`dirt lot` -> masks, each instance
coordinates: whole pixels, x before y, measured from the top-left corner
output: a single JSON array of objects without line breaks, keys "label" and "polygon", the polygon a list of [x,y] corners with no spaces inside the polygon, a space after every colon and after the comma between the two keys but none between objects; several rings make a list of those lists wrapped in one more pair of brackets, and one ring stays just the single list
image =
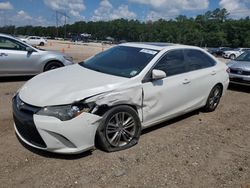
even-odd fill
[{"label": "dirt lot", "polygon": [[111,46],[107,44],[95,43],[90,43],[72,42],[64,41],[48,40],[48,44],[46,46],[40,47],[40,48],[48,50],[60,51],[61,52],[69,55],[74,58],[74,62],[79,62],[89,57],[110,47]]},{"label": "dirt lot", "polygon": [[[139,143],[134,147],[124,151],[113,153],[106,153],[100,150],[96,150],[79,155],[69,156],[53,154],[32,149],[21,144],[16,137],[14,133],[11,110],[11,99],[13,95],[30,77],[23,77],[21,78],[1,78],[0,87],[0,154],[1,158],[0,169],[0,187],[120,187],[169,187],[173,188],[178,187],[243,187],[250,187],[250,125],[249,121],[250,109],[250,88],[239,86],[231,86],[226,94],[223,98],[217,110],[212,113],[201,113],[197,111],[177,119],[160,124],[150,129],[144,130]],[[77,58],[85,58],[83,55]]]}]

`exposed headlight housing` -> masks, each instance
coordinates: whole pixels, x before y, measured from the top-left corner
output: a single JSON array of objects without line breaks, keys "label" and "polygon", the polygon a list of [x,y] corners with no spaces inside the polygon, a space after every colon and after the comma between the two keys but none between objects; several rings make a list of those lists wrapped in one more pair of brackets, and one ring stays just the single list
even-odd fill
[{"label": "exposed headlight housing", "polygon": [[75,103],[70,105],[54,106],[50,106],[42,108],[41,110],[37,112],[37,115],[50,116],[56,117],[62,121],[65,121],[70,120],[76,117],[82,113],[85,112],[90,112],[94,107],[94,103],[87,103],[89,104],[78,102],[80,103]]}]

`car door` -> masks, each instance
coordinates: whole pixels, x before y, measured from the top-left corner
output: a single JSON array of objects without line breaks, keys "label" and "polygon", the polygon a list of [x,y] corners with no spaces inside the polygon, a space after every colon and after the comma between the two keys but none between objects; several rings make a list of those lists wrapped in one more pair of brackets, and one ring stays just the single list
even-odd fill
[{"label": "car door", "polygon": [[218,78],[217,77],[218,71],[216,66],[216,61],[209,56],[209,55],[202,51],[197,49],[184,49],[185,61],[188,66],[189,90],[190,89],[186,94],[187,95],[185,96],[189,98],[189,102],[187,105],[188,108],[185,110],[189,111],[200,107],[204,105],[211,90],[213,86],[215,86],[217,83]]},{"label": "car door", "polygon": [[4,37],[0,37],[0,74],[3,75],[19,75],[32,74],[36,73],[40,71],[37,65],[37,63],[40,57],[39,53],[37,51],[29,52],[26,49],[26,45],[20,42],[10,38]]},{"label": "car door", "polygon": [[187,67],[184,57],[183,50],[177,49],[168,52],[161,58],[153,68],[154,69],[162,70],[166,73],[167,77],[163,79],[159,80],[150,80],[150,72],[143,81],[143,125],[145,126],[150,125],[183,113],[190,99],[188,98],[190,90],[189,80],[188,76]]}]

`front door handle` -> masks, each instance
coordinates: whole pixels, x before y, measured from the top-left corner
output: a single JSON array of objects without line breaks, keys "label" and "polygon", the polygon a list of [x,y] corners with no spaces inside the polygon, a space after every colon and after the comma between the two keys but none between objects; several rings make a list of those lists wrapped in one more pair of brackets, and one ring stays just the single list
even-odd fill
[{"label": "front door handle", "polygon": [[0,53],[0,56],[8,56],[8,54],[4,53]]},{"label": "front door handle", "polygon": [[211,74],[212,75],[216,75],[216,71],[212,71]]},{"label": "front door handle", "polygon": [[184,79],[183,84],[189,84],[190,82],[190,80],[188,79]]}]

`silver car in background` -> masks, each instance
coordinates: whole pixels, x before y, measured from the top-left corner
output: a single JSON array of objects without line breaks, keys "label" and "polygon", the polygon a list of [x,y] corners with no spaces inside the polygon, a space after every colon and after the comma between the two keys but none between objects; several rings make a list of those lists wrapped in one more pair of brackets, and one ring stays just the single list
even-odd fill
[{"label": "silver car in background", "polygon": [[247,51],[234,60],[231,60],[227,65],[230,69],[229,78],[230,76],[230,83],[232,83],[237,84],[250,86],[250,51]]},{"label": "silver car in background", "polygon": [[38,74],[42,72],[69,65],[73,64],[73,59],[65,54],[57,52],[47,51],[35,48],[11,36],[3,34],[0,34],[0,77],[5,76],[13,76],[30,75],[34,75]]}]

